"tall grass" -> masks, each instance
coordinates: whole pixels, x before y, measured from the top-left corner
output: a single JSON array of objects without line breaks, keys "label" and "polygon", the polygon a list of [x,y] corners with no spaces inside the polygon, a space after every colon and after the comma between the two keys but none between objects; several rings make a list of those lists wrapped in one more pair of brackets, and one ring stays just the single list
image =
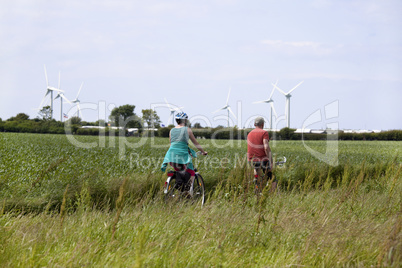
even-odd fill
[{"label": "tall grass", "polygon": [[[117,212],[106,209],[86,209],[86,204],[82,201],[77,208],[81,213],[71,211],[66,214],[63,225],[59,225],[59,219],[51,213],[25,214],[6,212],[0,218],[1,263],[6,266],[162,266],[221,266],[230,267],[259,266],[359,266],[363,267],[372,266],[399,267],[402,263],[402,242],[401,236],[402,210],[401,201],[402,183],[400,179],[401,165],[393,163],[374,180],[369,178],[369,169],[362,168],[358,176],[350,176],[350,171],[342,173],[339,187],[321,189],[303,184],[291,191],[270,192],[265,190],[260,198],[249,191],[225,186],[238,179],[230,175],[227,183],[215,191],[203,208],[182,201],[174,206],[165,204],[157,193],[151,198],[148,194],[141,202],[131,198],[122,211],[122,198],[117,201]],[[128,189],[128,184],[120,188],[119,198],[128,197],[122,190]],[[116,222],[116,212],[119,216]]]},{"label": "tall grass", "polygon": [[[379,151],[380,158],[373,158],[364,153],[351,152],[351,158],[342,160],[338,167],[330,167],[307,158],[295,148],[297,143],[277,145],[289,158],[288,166],[274,171],[279,187],[273,193],[267,186],[259,196],[254,193],[252,170],[247,165],[225,166],[210,170],[205,162],[197,164],[206,181],[207,201],[203,207],[185,201],[174,204],[164,204],[162,189],[165,175],[151,169],[143,170],[128,169],[122,173],[109,173],[107,160],[113,161],[113,154],[101,155],[97,158],[92,158],[92,165],[79,170],[67,166],[77,162],[71,158],[67,160],[56,153],[50,162],[39,165],[31,177],[24,179],[17,177],[27,173],[17,169],[11,157],[6,158],[8,174],[0,173],[0,264],[7,267],[48,266],[76,267],[80,266],[111,267],[217,267],[289,267],[293,266],[356,267],[400,267],[402,263],[402,188],[400,156],[392,153],[387,156]],[[36,162],[35,158],[27,161],[19,160],[26,169],[32,168]],[[91,152],[81,151],[76,153],[79,159]],[[349,152],[348,148],[342,147],[340,158]],[[235,149],[223,149],[226,154]],[[371,148],[364,148],[364,152],[370,152]],[[348,142],[347,147],[356,146]]]}]

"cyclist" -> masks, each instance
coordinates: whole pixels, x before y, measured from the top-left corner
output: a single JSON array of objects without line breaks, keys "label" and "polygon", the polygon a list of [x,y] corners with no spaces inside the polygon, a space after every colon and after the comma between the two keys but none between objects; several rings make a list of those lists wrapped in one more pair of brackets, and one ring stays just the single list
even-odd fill
[{"label": "cyclist", "polygon": [[[255,181],[262,177],[266,174],[268,175],[268,179],[272,179],[272,155],[271,150],[269,144],[269,136],[267,131],[263,130],[264,126],[264,119],[261,117],[257,117],[254,123],[255,129],[250,132],[247,137],[247,141],[248,147],[247,153],[248,161],[253,165],[254,169],[254,173]],[[276,179],[272,184],[271,189],[273,192],[277,185]]]},{"label": "cyclist", "polygon": [[[170,131],[169,135],[170,147],[165,156],[163,162],[161,169],[164,172],[166,169],[168,163],[177,171],[184,170],[190,174],[190,184],[192,184],[194,180],[195,176],[194,168],[192,162],[192,157],[196,157],[196,152],[188,147],[188,140],[190,139],[196,148],[201,151],[202,155],[207,155],[207,152],[203,150],[201,146],[197,141],[191,129],[187,126],[188,116],[185,112],[181,112],[175,115],[175,119],[178,125]],[[191,195],[191,188],[190,193]]]}]

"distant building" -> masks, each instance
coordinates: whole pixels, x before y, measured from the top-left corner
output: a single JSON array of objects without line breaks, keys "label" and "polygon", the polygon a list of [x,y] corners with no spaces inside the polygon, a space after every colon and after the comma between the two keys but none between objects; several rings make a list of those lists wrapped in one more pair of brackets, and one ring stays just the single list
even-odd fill
[{"label": "distant building", "polygon": [[311,132],[309,133],[316,134],[324,134],[325,132],[325,130],[311,130]]},{"label": "distant building", "polygon": [[365,129],[361,130],[355,130],[357,131],[353,133],[372,133],[372,131],[368,130],[363,130]]},{"label": "distant building", "polygon": [[123,127],[114,127],[108,126],[110,127],[95,126],[83,126],[80,128],[89,129],[103,129],[107,128],[112,129],[123,129]]},{"label": "distant building", "polygon": [[325,132],[330,135],[335,135],[339,133],[339,130],[335,129],[334,130],[332,129],[327,129]]},{"label": "distant building", "polygon": [[295,129],[297,130],[293,133],[303,134],[301,133],[311,133],[311,129]]},{"label": "distant building", "polygon": [[140,129],[136,128],[128,128],[127,130],[128,134],[133,134],[138,133],[138,130]]},{"label": "distant building", "polygon": [[281,129],[276,129],[264,128],[264,130],[274,132],[279,132],[280,130]]},{"label": "distant building", "polygon": [[359,134],[368,133],[380,133],[384,131],[380,130],[367,130],[363,129],[357,130],[346,129],[342,131],[345,133],[355,133]]}]

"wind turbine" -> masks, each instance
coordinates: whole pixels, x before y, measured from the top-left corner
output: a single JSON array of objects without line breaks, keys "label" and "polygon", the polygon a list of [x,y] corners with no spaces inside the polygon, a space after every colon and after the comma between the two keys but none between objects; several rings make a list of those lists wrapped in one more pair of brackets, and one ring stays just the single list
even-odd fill
[{"label": "wind turbine", "polygon": [[[72,104],[71,103],[68,99],[67,99],[62,91],[59,91],[57,95],[54,99],[56,99],[60,98],[60,121],[63,122],[63,99],[68,103]],[[58,89],[60,89],[60,80],[61,82],[60,75],[60,71],[59,73],[59,78]]]},{"label": "wind turbine", "polygon": [[[75,99],[70,102],[72,103],[76,103],[77,107],[77,116],[81,118],[82,120],[82,114],[79,103],[80,103],[80,100],[78,98],[80,93],[83,86],[83,82],[82,82],[77,95]],[[81,113],[81,117],[80,115]]]},{"label": "wind turbine", "polygon": [[[57,88],[50,86],[49,86],[47,73],[45,64],[44,67],[44,69],[46,81],[47,89],[45,96],[43,98],[39,107],[39,111],[41,106],[42,108],[42,106],[47,95],[50,93],[51,107],[51,118],[53,118],[53,92],[57,92],[59,93],[64,91],[59,88]],[[60,72],[59,74],[59,86],[60,84]]]},{"label": "wind turbine", "polygon": [[270,128],[272,131],[273,123],[273,112],[275,113],[275,117],[277,117],[277,114],[275,110],[273,102],[275,101],[272,98],[273,94],[275,90],[276,84],[277,86],[278,81],[277,80],[272,91],[268,99],[266,100],[254,102],[255,103],[269,103],[271,107],[270,116]]},{"label": "wind turbine", "polygon": [[67,103],[71,104],[71,103],[65,96],[63,92],[59,92],[55,98],[55,99],[60,98],[60,121],[63,122],[63,98]]},{"label": "wind turbine", "polygon": [[286,102],[285,113],[287,121],[287,126],[289,129],[290,125],[290,104],[291,92],[292,92],[300,85],[305,81],[302,81],[298,84],[287,93],[286,93],[278,87],[276,85],[272,84],[274,87],[275,88],[279,90],[286,98]]},{"label": "wind turbine", "polygon": [[229,91],[227,99],[225,106],[214,112],[212,113],[215,113],[219,111],[224,110],[226,109],[228,114],[228,120],[227,118],[228,126],[229,128],[229,121],[230,117],[229,116],[229,112],[233,115],[236,120],[236,117],[232,110],[231,111],[230,105],[228,105],[229,98],[231,90],[231,88],[229,88]]},{"label": "wind turbine", "polygon": [[170,105],[166,99],[165,97],[164,99],[170,111],[170,117],[169,115],[168,126],[170,121],[172,121],[172,124],[174,124],[174,113],[179,111],[183,108],[185,107],[174,107]]}]

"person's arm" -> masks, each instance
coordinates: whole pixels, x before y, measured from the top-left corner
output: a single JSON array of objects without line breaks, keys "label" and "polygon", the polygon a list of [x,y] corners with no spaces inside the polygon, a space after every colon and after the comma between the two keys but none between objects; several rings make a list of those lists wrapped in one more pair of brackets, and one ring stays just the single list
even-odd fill
[{"label": "person's arm", "polygon": [[200,150],[203,155],[207,155],[207,152],[203,150],[203,149],[199,143],[197,141],[191,129],[189,127],[188,130],[189,138],[197,149]]},{"label": "person's arm", "polygon": [[268,139],[264,139],[263,142],[264,146],[264,150],[265,150],[267,156],[268,156],[270,162],[270,166],[272,170],[273,165],[272,154],[269,144],[269,140]]}]

